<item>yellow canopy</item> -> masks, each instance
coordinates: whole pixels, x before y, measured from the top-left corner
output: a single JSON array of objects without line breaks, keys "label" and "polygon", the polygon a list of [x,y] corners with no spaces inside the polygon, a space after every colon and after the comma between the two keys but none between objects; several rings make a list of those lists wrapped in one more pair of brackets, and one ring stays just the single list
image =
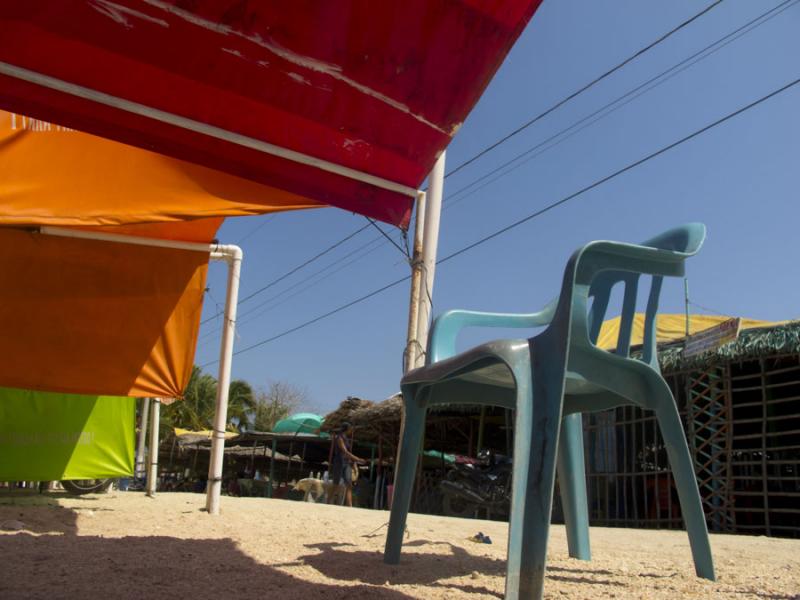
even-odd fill
[{"label": "yellow canopy", "polygon": [[[204,437],[208,439],[211,439],[213,432],[212,430],[208,430],[194,431],[182,428],[175,427],[173,430],[176,437],[188,436],[199,437]],[[225,432],[224,435],[226,439],[230,438],[235,437],[240,434],[234,432]]]},{"label": "yellow canopy", "polygon": [[[686,324],[686,316],[682,314],[657,314],[656,326],[657,343],[675,341],[685,338]],[[604,322],[598,337],[597,346],[609,350],[616,349],[620,326],[620,317],[615,317]],[[728,316],[696,315],[690,315],[690,335],[715,326],[732,318]],[[631,346],[641,345],[643,341],[644,313],[635,313],[631,338]],[[741,330],[754,328],[775,326],[787,322],[785,321],[775,322],[741,318]]]}]

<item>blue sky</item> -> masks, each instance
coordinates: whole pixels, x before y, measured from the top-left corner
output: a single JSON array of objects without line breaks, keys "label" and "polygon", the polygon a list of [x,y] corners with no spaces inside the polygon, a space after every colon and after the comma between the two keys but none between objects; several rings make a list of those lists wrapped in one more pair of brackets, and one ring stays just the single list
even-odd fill
[{"label": "blue sky", "polygon": [[[692,311],[774,320],[800,318],[800,296],[797,279],[800,172],[800,84],[667,153],[437,268],[433,314],[452,308],[521,312],[536,310],[557,294],[565,262],[574,249],[591,239],[643,240],[669,227],[697,220],[708,225],[708,238],[702,252],[687,264]],[[677,34],[446,181],[439,256],[447,254],[589,184],[800,77],[800,6],[793,4],[772,19],[488,185],[454,196],[462,187],[780,3],[726,0]],[[545,0],[448,150],[448,167],[454,167],[640,49],[704,7],[707,2]],[[307,389],[310,408],[325,414],[350,394],[379,401],[398,390],[407,322],[408,284],[404,283],[320,322],[235,357],[233,375],[260,387],[279,379]],[[236,345],[241,349],[309,320],[409,273],[403,254],[369,228],[320,259],[241,306]],[[244,297],[364,225],[366,220],[335,208],[228,220],[219,231],[222,243],[240,243],[244,251],[241,293]],[[203,326],[195,362],[202,365],[219,358],[219,318]],[[225,267],[212,263],[203,318],[214,315],[225,296]],[[661,306],[664,312],[683,312],[683,282],[671,279],[664,287]],[[466,334],[462,345],[509,334],[495,331]],[[216,363],[205,369],[216,374]]]}]

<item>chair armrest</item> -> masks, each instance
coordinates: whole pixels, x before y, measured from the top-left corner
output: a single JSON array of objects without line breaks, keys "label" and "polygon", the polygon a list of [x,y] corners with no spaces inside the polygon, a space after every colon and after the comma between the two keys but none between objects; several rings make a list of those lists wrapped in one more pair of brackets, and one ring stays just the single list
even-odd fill
[{"label": "chair armrest", "polygon": [[588,283],[591,278],[600,271],[609,270],[633,272],[658,276],[682,276],[684,272],[684,262],[691,254],[625,243],[605,241],[590,242],[581,249],[578,276],[579,281]]},{"label": "chair armrest", "polygon": [[455,346],[456,338],[461,330],[468,327],[503,328],[533,328],[548,325],[551,321],[555,310],[556,302],[551,302],[542,310],[536,313],[520,314],[494,313],[460,310],[454,310],[448,311],[437,317],[433,324],[429,340],[426,364],[430,364],[456,355]]},{"label": "chair armrest", "polygon": [[578,272],[578,279],[585,282],[586,274],[590,277],[602,270],[618,270],[660,276],[682,276],[684,272],[684,261],[698,252],[705,240],[706,228],[702,223],[690,223],[672,229],[639,244],[605,241],[590,242],[579,251],[581,268]]}]

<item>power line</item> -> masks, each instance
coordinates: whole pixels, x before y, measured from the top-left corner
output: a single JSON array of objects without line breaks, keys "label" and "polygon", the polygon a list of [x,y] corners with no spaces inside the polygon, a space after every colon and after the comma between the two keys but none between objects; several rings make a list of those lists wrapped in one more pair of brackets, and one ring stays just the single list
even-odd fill
[{"label": "power line", "polygon": [[[234,356],[251,350],[283,337],[311,325],[319,321],[334,315],[352,306],[379,294],[410,279],[410,275],[407,275],[365,295],[317,317],[281,333],[234,352]],[[201,366],[206,367],[219,361],[214,360]]]},{"label": "power line", "polygon": [[[262,310],[248,317],[248,321],[262,316],[295,297],[322,283],[325,280],[331,277],[342,270],[373,252],[381,248],[383,244],[378,244],[369,249],[337,268],[280,300],[272,303]],[[288,289],[279,295],[273,296],[272,300],[276,300],[290,290]]]},{"label": "power line", "polygon": [[276,213],[272,213],[274,214],[269,215],[266,219],[252,229],[246,234],[234,243],[237,245],[241,245],[245,240],[249,238],[261,229],[275,218]]},{"label": "power line", "polygon": [[715,309],[707,307],[690,300],[689,304],[693,306],[704,310],[715,315],[720,316],[727,316],[726,314],[719,311]]},{"label": "power line", "polygon": [[[561,143],[628,104],[637,98],[668,81],[677,75],[709,57],[729,44],[764,24],[797,3],[799,0],[784,0],[784,2],[768,10],[696,52],[610,102],[517,155],[450,194],[446,203],[448,208],[453,206]],[[497,177],[486,180],[508,167],[510,167]],[[460,198],[455,199],[461,194],[471,189],[471,191]],[[476,188],[473,187],[485,181],[486,183]],[[527,160],[519,160],[527,156]],[[571,131],[568,136],[563,135]],[[556,143],[549,144],[557,139]]]},{"label": "power line", "polygon": [[360,233],[370,227],[369,223],[366,224],[320,252],[314,256],[258,289],[239,301],[239,305],[244,303],[283,280],[325,255]]},{"label": "power line", "polygon": [[[630,56],[555,104],[543,112],[524,123],[516,129],[457,166],[445,175],[446,178],[460,171],[554,111],[644,54],[713,9],[723,1],[716,0],[702,10],[653,41]],[[348,236],[322,252],[241,300],[239,304],[243,303],[306,266],[363,230],[364,228]],[[218,317],[218,313],[200,323],[204,324]],[[245,236],[241,242],[265,224],[262,224]]]},{"label": "power line", "polygon": [[[354,237],[371,226],[369,223],[356,230],[315,255],[301,264],[295,267],[278,277],[272,280],[260,288],[240,300],[236,305],[239,306],[261,293],[272,287],[320,258]],[[217,318],[221,314],[219,312],[200,322],[201,325],[207,324]]]},{"label": "power line", "polygon": [[800,77],[782,87],[690,134],[598,180],[565,197],[542,208],[466,246],[437,261],[437,264],[444,263],[513,229],[615,178],[624,173],[633,169],[729,120],[750,109],[800,83]]},{"label": "power line", "polygon": [[[610,115],[642,95],[665,83],[678,74],[704,60],[734,41],[754,30],[793,6],[800,0],[786,0],[782,3],[766,11],[651,78],[577,121],[522,152],[449,195],[445,205],[449,208],[473,195],[503,177],[585,129]],[[386,237],[386,233],[371,221],[373,225]],[[277,298],[273,297],[262,303],[259,307]],[[403,250],[394,240],[390,240],[398,249]],[[467,190],[472,190],[463,196],[458,197]],[[484,185],[473,187],[485,181]],[[492,177],[499,172],[498,177]],[[527,156],[526,160],[519,160]]]},{"label": "power line", "polygon": [[365,217],[372,226],[379,231],[384,238],[398,249],[406,258],[410,260],[410,253],[408,247],[404,248],[396,242],[377,224],[375,220],[369,217]]},{"label": "power line", "polygon": [[[437,264],[442,264],[483,244],[601,185],[659,156],[680,145],[689,141],[776,96],[800,83],[800,77],[789,83],[674,142],[598,180],[589,185],[522,218],[456,251],[437,261]],[[377,295],[410,279],[410,276],[405,276],[358,298],[292,328],[239,350],[233,354],[237,355],[252,350],[309,326]],[[214,361],[202,365],[204,368],[218,361]]]},{"label": "power line", "polygon": [[565,104],[622,68],[637,58],[641,56],[719,5],[723,0],[716,0],[705,8],[633,54],[591,81],[542,112],[521,125],[511,132],[480,151],[448,172],[445,177],[453,175],[517,135],[546,116],[550,114]]},{"label": "power line", "polygon": [[[356,248],[338,259],[279,292],[252,306],[237,316],[237,325],[249,321],[270,311],[287,300],[318,285],[328,278],[380,248],[384,242],[382,237],[376,236],[366,243]],[[288,297],[270,306],[269,305],[294,289],[324,273],[354,255],[357,255],[352,259],[331,272],[318,278]],[[217,327],[201,335],[200,340],[209,338],[222,329]],[[262,307],[268,306],[265,310],[259,311]]]},{"label": "power line", "polygon": [[[682,72],[694,66],[743,36],[751,32],[793,6],[800,0],[784,0],[783,2],[764,12],[713,42],[635,87],[598,109],[576,121],[540,142],[518,154],[512,158],[450,194],[444,204],[444,211],[449,209],[502,178],[615,112],[646,93],[665,83]],[[395,247],[402,250],[398,244],[391,240]],[[483,185],[475,186],[485,181]]]}]

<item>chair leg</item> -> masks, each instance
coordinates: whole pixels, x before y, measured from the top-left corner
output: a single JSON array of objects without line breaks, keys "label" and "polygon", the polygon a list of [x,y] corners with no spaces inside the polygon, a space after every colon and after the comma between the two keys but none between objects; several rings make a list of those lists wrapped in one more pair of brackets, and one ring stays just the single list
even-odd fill
[{"label": "chair leg", "polygon": [[686,526],[697,575],[715,582],[715,574],[707,527],[695,475],[692,461],[678,411],[671,393],[668,389],[664,389],[655,408],[657,420],[665,443],[672,472],[676,483],[681,509]]},{"label": "chair leg", "polygon": [[539,600],[543,595],[546,555],[550,525],[563,392],[563,370],[559,373],[554,369],[532,379],[529,370],[527,379],[516,373],[518,391],[515,442],[512,511],[509,529],[508,567],[505,600]]},{"label": "chair leg", "polygon": [[414,394],[403,390],[405,414],[402,427],[401,440],[396,466],[392,506],[385,547],[384,562],[388,564],[398,564],[400,557],[403,537],[412,494],[414,480],[425,423],[426,408],[420,406]]},{"label": "chair leg", "polygon": [[557,472],[567,534],[569,555],[574,558],[589,561],[591,557],[585,471],[582,418],[579,412],[564,417],[562,421],[557,464]]}]

